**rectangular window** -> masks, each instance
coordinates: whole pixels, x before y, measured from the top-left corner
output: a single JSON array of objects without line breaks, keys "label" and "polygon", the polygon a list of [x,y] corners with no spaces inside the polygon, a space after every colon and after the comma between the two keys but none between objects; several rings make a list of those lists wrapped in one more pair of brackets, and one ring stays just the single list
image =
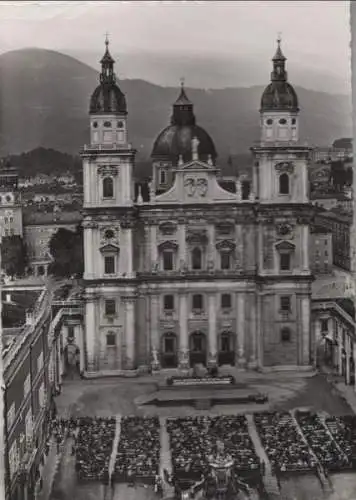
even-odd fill
[{"label": "rectangular window", "polygon": [[111,347],[116,346],[116,337],[115,333],[108,333],[106,337],[106,341],[107,347]]},{"label": "rectangular window", "polygon": [[9,432],[14,423],[15,419],[15,403],[12,403],[7,413],[7,428]]},{"label": "rectangular window", "polygon": [[231,257],[230,253],[224,252],[222,252],[220,257],[221,261],[221,269],[224,270],[229,270],[231,267]]},{"label": "rectangular window", "polygon": [[167,180],[167,173],[165,169],[160,169],[159,172],[159,183],[162,184],[166,184]]},{"label": "rectangular window", "polygon": [[173,311],[174,309],[174,296],[172,295],[165,295],[164,298],[164,310],[167,311]]},{"label": "rectangular window", "polygon": [[163,269],[169,271],[173,270],[173,252],[171,251],[164,251],[163,254]]},{"label": "rectangular window", "polygon": [[117,142],[119,143],[123,143],[125,139],[125,134],[123,130],[121,130],[117,132]]},{"label": "rectangular window", "polygon": [[115,315],[116,311],[116,301],[113,299],[107,299],[109,300],[105,300],[105,315],[109,316],[111,315]]},{"label": "rectangular window", "polygon": [[104,143],[111,143],[112,141],[113,136],[112,131],[104,131],[103,134],[103,139]]},{"label": "rectangular window", "polygon": [[203,310],[203,296],[200,294],[194,294],[192,298],[192,309],[195,310]]},{"label": "rectangular window", "polygon": [[221,308],[224,309],[231,309],[231,295],[229,294],[222,294],[221,297]]},{"label": "rectangular window", "polygon": [[281,311],[290,312],[291,310],[291,300],[290,296],[281,296],[280,299],[280,307]]},{"label": "rectangular window", "polygon": [[115,257],[113,256],[105,256],[104,263],[105,264],[104,269],[104,273],[107,274],[115,274]]},{"label": "rectangular window", "polygon": [[281,253],[280,256],[280,270],[283,271],[289,271],[291,266],[291,258],[290,254],[286,253]]},{"label": "rectangular window", "polygon": [[321,330],[323,332],[327,332],[328,330],[328,319],[322,319],[320,320]]},{"label": "rectangular window", "polygon": [[25,380],[24,385],[24,397],[25,397],[30,393],[31,389],[31,376],[32,375],[28,374]]}]

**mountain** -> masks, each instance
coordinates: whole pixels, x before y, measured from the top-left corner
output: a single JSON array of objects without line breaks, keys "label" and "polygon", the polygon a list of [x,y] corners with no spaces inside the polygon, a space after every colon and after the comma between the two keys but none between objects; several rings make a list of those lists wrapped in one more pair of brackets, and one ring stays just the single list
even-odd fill
[{"label": "mountain", "polygon": [[[72,154],[76,153],[89,138],[88,117],[89,98],[98,82],[98,72],[73,58],[56,52],[40,49],[24,49],[0,55],[0,156],[6,154],[16,154],[39,147],[51,148]],[[256,86],[248,88],[230,88],[211,90],[187,89],[187,93],[194,104],[198,123],[207,129],[213,138],[221,160],[225,161],[229,154],[247,154],[250,144],[259,137],[259,102],[263,87]],[[142,80],[122,80],[120,85],[127,98],[129,109],[129,128],[131,141],[138,150],[142,161],[149,157],[153,141],[162,128],[169,123],[172,102],[177,98],[178,89],[158,86]],[[297,87],[302,112],[300,126],[301,138],[311,144],[328,145],[336,138],[351,136],[351,103],[349,97],[313,91]]]}]

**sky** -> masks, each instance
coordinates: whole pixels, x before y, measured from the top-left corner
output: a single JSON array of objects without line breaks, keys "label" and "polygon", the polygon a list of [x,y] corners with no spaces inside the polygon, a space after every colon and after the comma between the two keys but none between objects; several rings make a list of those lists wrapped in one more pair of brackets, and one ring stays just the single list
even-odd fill
[{"label": "sky", "polygon": [[117,1],[106,2],[98,1],[0,2],[0,53],[26,47],[39,47],[77,55],[84,61],[91,63],[94,55],[102,53],[102,46],[106,31],[110,35],[111,52],[129,55],[155,54],[164,57],[189,57],[233,60],[233,58],[253,59],[255,65],[259,61],[270,60],[278,33],[282,36],[283,46],[294,63],[335,76],[340,79],[349,77],[349,2],[340,0],[332,1],[189,1],[135,2]]}]

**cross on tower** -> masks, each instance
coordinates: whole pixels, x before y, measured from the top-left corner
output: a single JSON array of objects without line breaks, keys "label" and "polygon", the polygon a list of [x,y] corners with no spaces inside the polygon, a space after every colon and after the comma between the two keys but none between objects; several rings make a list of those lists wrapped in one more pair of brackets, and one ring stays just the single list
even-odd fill
[{"label": "cross on tower", "polygon": [[109,43],[109,34],[107,31],[105,34],[105,43],[108,47]]},{"label": "cross on tower", "polygon": [[282,40],[282,32],[279,31],[277,35],[277,43],[280,44]]},{"label": "cross on tower", "polygon": [[180,78],[181,87],[184,87],[185,82],[185,78],[183,77]]}]

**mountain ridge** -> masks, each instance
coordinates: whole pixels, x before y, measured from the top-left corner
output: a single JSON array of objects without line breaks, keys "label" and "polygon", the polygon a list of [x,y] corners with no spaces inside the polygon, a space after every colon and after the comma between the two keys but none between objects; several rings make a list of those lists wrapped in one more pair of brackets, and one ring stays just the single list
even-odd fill
[{"label": "mountain ridge", "polygon": [[[89,121],[88,112],[90,95],[98,84],[98,71],[69,55],[46,49],[27,48],[0,54],[0,154],[17,154],[40,147],[51,148],[75,155],[89,138]],[[256,85],[250,87],[206,89],[187,88],[187,93],[194,104],[197,123],[206,129],[214,140],[220,159],[227,158],[229,154],[245,153],[259,135],[259,111],[260,99],[264,86]],[[140,159],[148,160],[155,137],[169,122],[173,103],[179,92],[178,87],[162,86],[139,78],[119,80],[119,85],[127,97],[130,140],[138,150]],[[329,145],[335,138],[351,135],[351,100],[349,96],[311,90],[296,86],[302,110],[300,121],[301,139],[316,145]]]}]

